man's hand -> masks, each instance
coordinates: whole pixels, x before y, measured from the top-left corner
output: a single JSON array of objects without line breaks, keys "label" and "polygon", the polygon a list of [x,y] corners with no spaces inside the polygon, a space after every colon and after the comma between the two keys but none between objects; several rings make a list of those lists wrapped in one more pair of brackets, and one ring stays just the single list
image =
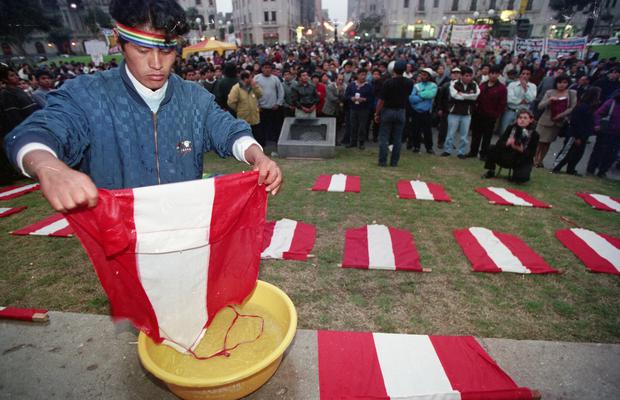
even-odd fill
[{"label": "man's hand", "polygon": [[264,154],[258,146],[254,144],[247,149],[245,153],[245,157],[248,162],[253,165],[253,170],[259,172],[258,184],[261,185],[266,184],[266,191],[270,192],[275,196],[279,191],[283,181],[282,173],[278,165],[272,160]]},{"label": "man's hand", "polygon": [[79,207],[93,207],[97,204],[98,196],[98,192],[96,187],[90,177],[83,173],[72,169],[48,152],[40,150],[35,150],[26,154],[23,160],[24,167],[29,174],[39,180],[42,193],[54,210],[64,213]]}]

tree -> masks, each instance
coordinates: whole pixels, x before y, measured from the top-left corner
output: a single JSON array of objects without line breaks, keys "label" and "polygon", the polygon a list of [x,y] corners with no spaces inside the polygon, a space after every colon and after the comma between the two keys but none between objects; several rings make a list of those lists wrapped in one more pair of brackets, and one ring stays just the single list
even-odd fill
[{"label": "tree", "polygon": [[205,23],[204,17],[198,13],[198,10],[194,7],[189,7],[185,12],[186,16],[186,20],[192,30],[193,29],[198,30],[199,28],[198,24],[196,22],[196,18],[200,18],[201,20],[201,25],[204,25]]},{"label": "tree", "polygon": [[44,32],[48,32],[51,27],[52,21],[44,15],[43,11],[36,0],[2,0],[0,3],[0,41],[12,44],[24,55],[26,54],[24,47],[24,43],[28,41],[30,35],[36,31]]},{"label": "tree", "polygon": [[94,34],[99,33],[101,28],[112,28],[113,26],[111,17],[99,7],[95,7],[88,9],[84,16],[84,21],[89,30]]},{"label": "tree", "polygon": [[556,12],[556,14],[554,18],[560,22],[564,22],[577,11],[586,12],[592,11],[595,4],[592,0],[550,0],[549,4],[550,8]]},{"label": "tree", "polygon": [[358,25],[357,30],[360,34],[368,33],[370,36],[374,35],[378,28],[380,29],[382,22],[382,15],[373,14],[371,15],[363,15]]},{"label": "tree", "polygon": [[60,53],[68,54],[71,53],[71,48],[70,43],[72,32],[71,30],[67,28],[62,26],[54,27],[48,32],[48,40],[55,45]]}]

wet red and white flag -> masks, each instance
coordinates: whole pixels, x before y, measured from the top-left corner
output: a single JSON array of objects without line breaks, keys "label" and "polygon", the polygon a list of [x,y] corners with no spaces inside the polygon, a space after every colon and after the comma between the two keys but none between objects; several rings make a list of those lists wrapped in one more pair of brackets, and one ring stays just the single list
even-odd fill
[{"label": "wet red and white flag", "polygon": [[67,220],[62,214],[58,213],[46,218],[43,220],[33,224],[12,232],[13,235],[34,235],[56,237],[72,237],[74,232]]},{"label": "wet red and white flag", "polygon": [[349,176],[342,174],[334,174],[332,175],[320,175],[317,179],[312,189],[314,191],[341,192],[360,192],[360,176]]},{"label": "wet red and white flag", "polygon": [[288,219],[282,219],[278,221],[268,221],[265,225],[265,230],[263,240],[263,249],[261,254],[261,258],[266,259],[280,259],[306,261],[314,245],[316,237],[316,229],[314,225]]},{"label": "wet red and white flag", "polygon": [[509,272],[527,274],[537,274],[556,273],[559,272],[550,266],[524,242],[519,237],[479,227],[472,227],[454,231],[455,238],[472,265],[474,272]]},{"label": "wet red and white flag", "polygon": [[616,212],[620,212],[620,199],[611,197],[607,195],[587,193],[575,193],[588,204],[594,208],[599,210]]},{"label": "wet red and white flag", "polygon": [[35,183],[21,186],[9,186],[0,188],[0,200],[7,200],[15,198],[39,189],[39,183]]},{"label": "wet red and white flag", "polygon": [[156,342],[163,342],[182,352],[195,349],[216,313],[226,305],[242,303],[255,287],[258,275],[266,211],[266,193],[263,186],[258,186],[258,172],[250,172],[199,180],[132,189],[108,191],[99,189],[99,201],[95,208],[72,212],[66,215],[94,265],[97,274],[110,301],[113,319],[127,318]]},{"label": "wet red and white flag", "polygon": [[4,207],[0,207],[0,217],[6,217],[17,213],[22,211],[28,207],[25,206],[21,206],[19,207],[8,207],[10,208]]},{"label": "wet red and white flag", "polygon": [[541,208],[550,208],[552,206],[539,200],[522,191],[514,189],[508,189],[496,187],[487,187],[485,188],[478,188],[474,190],[480,194],[487,198],[491,204],[521,206]]},{"label": "wet red and white flag", "polygon": [[425,182],[417,180],[399,180],[397,184],[398,196],[403,199],[413,199],[437,201],[452,202],[450,198],[445,191],[442,185],[432,182]]},{"label": "wet red and white flag", "polygon": [[417,251],[412,234],[408,231],[382,225],[368,225],[358,228],[347,229],[345,235],[344,254],[342,264],[343,268],[377,269],[392,270],[422,271]]},{"label": "wet red and white flag", "polygon": [[446,399],[450,400],[465,399],[491,400],[532,399],[531,389],[519,386],[497,364],[472,336],[436,336],[355,332],[318,331],[318,354],[320,399]]},{"label": "wet red and white flag", "polygon": [[582,261],[588,270],[595,272],[620,275],[620,238],[615,237],[601,233],[597,233],[583,228],[574,228],[555,231],[556,238],[576,256]]}]

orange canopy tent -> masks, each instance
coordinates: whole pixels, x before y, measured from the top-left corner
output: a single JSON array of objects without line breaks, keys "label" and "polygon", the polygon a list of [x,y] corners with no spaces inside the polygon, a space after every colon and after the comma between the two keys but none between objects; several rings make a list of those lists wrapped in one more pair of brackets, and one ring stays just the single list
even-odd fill
[{"label": "orange canopy tent", "polygon": [[190,54],[198,52],[198,53],[203,52],[217,51],[221,56],[225,51],[232,50],[236,50],[237,48],[236,44],[207,39],[194,45],[183,48],[182,52],[182,56],[185,60]]}]

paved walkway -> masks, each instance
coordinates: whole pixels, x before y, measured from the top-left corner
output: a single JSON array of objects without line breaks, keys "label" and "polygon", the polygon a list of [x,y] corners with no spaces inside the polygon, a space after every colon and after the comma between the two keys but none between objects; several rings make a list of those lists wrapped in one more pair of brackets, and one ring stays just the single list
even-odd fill
[{"label": "paved walkway", "polygon": [[[127,323],[113,324],[108,316],[54,312],[50,312],[50,323],[44,325],[1,320],[0,325],[0,399],[116,399],[176,399],[161,383],[142,368],[138,359],[136,346],[137,336],[135,330]],[[543,399],[620,399],[620,345],[537,341],[522,341],[502,339],[480,339],[481,343],[504,370],[510,374],[517,384],[541,391]],[[316,331],[298,330],[296,337],[274,377],[258,391],[247,398],[254,399],[289,399],[293,400],[318,399],[318,384]]]}]

